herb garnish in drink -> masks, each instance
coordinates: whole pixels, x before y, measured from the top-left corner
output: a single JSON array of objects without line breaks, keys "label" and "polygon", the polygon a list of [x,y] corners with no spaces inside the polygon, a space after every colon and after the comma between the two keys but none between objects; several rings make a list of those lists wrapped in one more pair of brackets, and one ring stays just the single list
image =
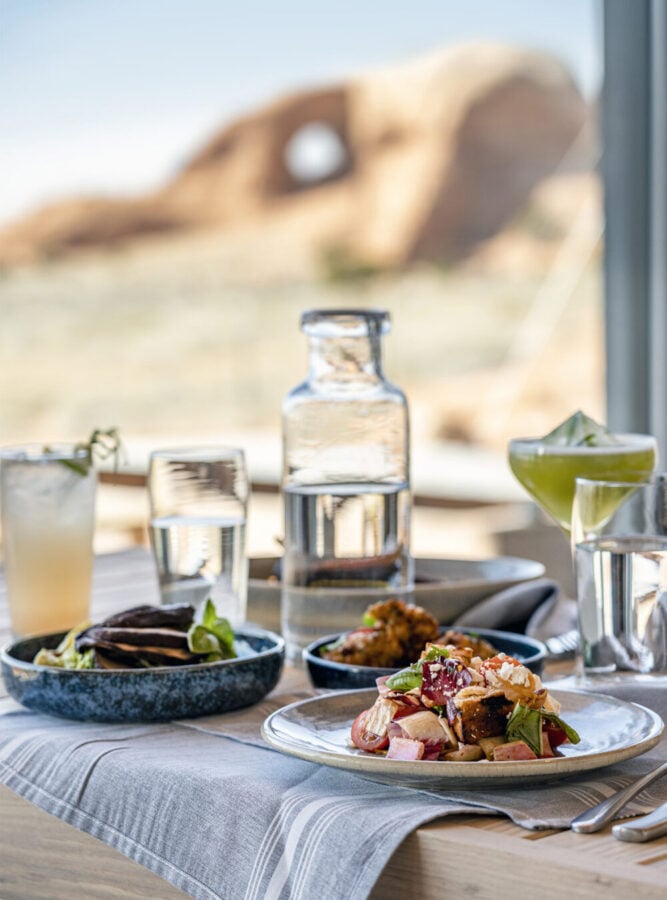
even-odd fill
[{"label": "herb garnish in drink", "polygon": [[[81,442],[74,445],[73,458],[61,459],[62,464],[83,476],[87,475],[94,463],[94,459],[104,460],[110,457],[114,456],[114,471],[118,468],[120,454],[122,447],[122,442],[118,429],[114,427],[109,429],[95,429],[87,442]],[[46,446],[43,451],[48,454],[52,451]]]}]

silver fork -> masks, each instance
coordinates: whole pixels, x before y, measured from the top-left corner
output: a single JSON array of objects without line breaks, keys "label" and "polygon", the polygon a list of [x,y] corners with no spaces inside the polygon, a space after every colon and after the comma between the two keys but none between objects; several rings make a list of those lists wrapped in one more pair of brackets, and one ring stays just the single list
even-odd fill
[{"label": "silver fork", "polygon": [[579,635],[578,630],[573,629],[562,634],[546,639],[545,643],[551,657],[558,657],[573,653],[576,651],[579,645]]},{"label": "silver fork", "polygon": [[[611,821],[622,808],[639,793],[653,782],[667,773],[667,762],[664,762],[626,788],[619,791],[580,815],[572,821],[570,826],[572,830],[578,833],[590,833],[598,831]],[[648,838],[642,835],[636,822],[634,828],[629,834],[628,829],[618,830],[615,836],[625,840],[644,840]],[[639,822],[639,827],[643,823]],[[654,830],[658,830],[656,825]],[[658,836],[657,832],[654,836]]]}]

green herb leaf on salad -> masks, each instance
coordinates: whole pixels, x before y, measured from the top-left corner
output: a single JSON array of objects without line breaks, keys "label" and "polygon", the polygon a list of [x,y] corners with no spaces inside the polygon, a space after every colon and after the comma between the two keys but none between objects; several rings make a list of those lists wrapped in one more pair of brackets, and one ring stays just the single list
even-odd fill
[{"label": "green herb leaf on salad", "polygon": [[388,688],[398,691],[405,692],[421,687],[422,681],[422,669],[415,666],[411,666],[391,675],[385,683]]},{"label": "green herb leaf on salad", "polygon": [[538,757],[542,755],[542,716],[540,710],[530,708],[517,703],[509,717],[505,733],[508,742],[523,740]]},{"label": "green herb leaf on salad", "polygon": [[213,601],[209,597],[202,610],[200,621],[192,623],[187,634],[189,650],[194,653],[207,654],[207,661],[214,661],[235,658],[237,654],[235,650],[233,629],[227,619],[218,617]]},{"label": "green herb leaf on salad", "polygon": [[78,652],[75,647],[75,637],[86,627],[85,623],[68,632],[57,647],[53,649],[41,648],[32,661],[38,665],[44,665],[68,669],[90,669],[94,667],[94,650],[87,650],[83,652]]},{"label": "green herb leaf on salad", "polygon": [[424,662],[431,662],[441,658],[449,658],[449,652],[444,646],[432,644],[424,654],[420,660],[401,670],[391,675],[385,684],[389,689],[405,692],[421,687],[423,676],[423,666]]},{"label": "green herb leaf on salad", "polygon": [[517,703],[509,717],[505,734],[508,741],[523,740],[538,757],[542,755],[542,720],[545,719],[553,723],[564,731],[570,741],[575,744],[580,742],[580,737],[576,731],[555,714],[541,709],[532,709]]},{"label": "green herb leaf on salad", "polygon": [[559,728],[563,730],[571,743],[576,744],[580,742],[580,737],[576,730],[554,713],[548,712],[541,710],[541,716],[551,722]]}]

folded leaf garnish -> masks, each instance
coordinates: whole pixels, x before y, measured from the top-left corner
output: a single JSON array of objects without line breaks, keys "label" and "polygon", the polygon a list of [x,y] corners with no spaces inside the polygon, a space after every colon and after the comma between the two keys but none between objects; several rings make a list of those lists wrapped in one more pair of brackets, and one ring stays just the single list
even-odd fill
[{"label": "folded leaf garnish", "polygon": [[188,646],[191,652],[207,655],[207,662],[236,658],[237,654],[234,645],[234,636],[232,627],[227,619],[218,617],[215,607],[210,597],[204,605],[200,621],[192,624],[187,632]]},{"label": "folded leaf garnish", "polygon": [[579,410],[541,439],[543,444],[559,446],[586,446],[597,447],[612,446],[619,443],[618,439],[604,426],[600,424]]},{"label": "folded leaf garnish", "polygon": [[505,734],[508,742],[523,740],[538,757],[542,754],[542,718],[539,710],[530,708],[517,703],[510,715]]},{"label": "folded leaf garnish", "polygon": [[523,740],[539,758],[542,754],[542,720],[547,719],[565,732],[570,742],[574,744],[579,743],[580,737],[576,731],[555,714],[541,709],[533,709],[517,703],[509,717],[505,735],[508,742],[519,740]]}]

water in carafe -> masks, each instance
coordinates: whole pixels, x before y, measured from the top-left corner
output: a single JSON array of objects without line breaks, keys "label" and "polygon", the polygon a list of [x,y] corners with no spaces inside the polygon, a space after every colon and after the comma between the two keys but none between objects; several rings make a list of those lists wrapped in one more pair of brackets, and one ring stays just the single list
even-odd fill
[{"label": "water in carafe", "polygon": [[302,327],[309,339],[309,377],[286,397],[283,407],[285,546],[283,564],[282,625],[290,659],[297,659],[301,649],[316,637],[357,624],[363,609],[354,608],[350,591],[372,588],[397,589],[409,587],[413,579],[410,552],[410,495],[407,403],[402,392],[383,378],[379,340],[388,328],[388,314],[375,310],[313,310],[302,315]]}]

